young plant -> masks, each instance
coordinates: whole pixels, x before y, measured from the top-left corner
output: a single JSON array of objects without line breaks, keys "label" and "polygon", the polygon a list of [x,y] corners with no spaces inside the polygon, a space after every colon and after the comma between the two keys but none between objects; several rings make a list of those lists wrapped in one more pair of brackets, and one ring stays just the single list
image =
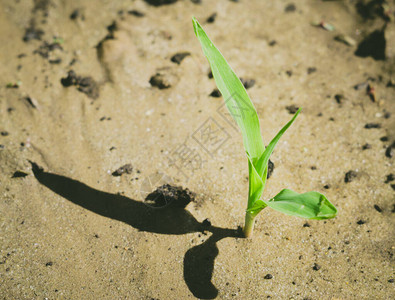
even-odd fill
[{"label": "young plant", "polygon": [[[260,199],[265,187],[267,176],[269,159],[277,143],[281,137],[294,121],[301,109],[298,110],[293,117],[279,132],[273,139],[265,149],[261,134],[258,116],[253,104],[249,98],[243,85],[222,55],[210,40],[197,20],[193,17],[193,23],[194,31],[202,47],[202,49],[209,62],[216,84],[224,99],[227,108],[240,129],[242,134],[244,146],[248,160],[249,176],[249,184],[248,203],[245,218],[245,225],[243,230],[246,237],[250,237],[253,233],[253,229],[256,216],[267,206],[286,214],[308,219],[315,219],[319,220],[332,218],[336,216],[337,210],[333,204],[321,193],[313,191],[301,194],[288,189],[283,190],[270,200],[265,201]],[[243,112],[247,106],[248,113]]]}]

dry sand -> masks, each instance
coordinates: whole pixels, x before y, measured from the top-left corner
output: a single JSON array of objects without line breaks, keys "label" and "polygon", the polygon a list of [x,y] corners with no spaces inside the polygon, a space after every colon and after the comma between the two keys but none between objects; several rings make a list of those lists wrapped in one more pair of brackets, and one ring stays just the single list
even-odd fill
[{"label": "dry sand", "polygon": [[[293,7],[289,1],[230,0],[210,1],[132,1],[0,0],[0,203],[0,298],[6,299],[224,299],[390,299],[394,293],[394,182],[395,122],[395,25],[375,1],[297,1]],[[253,239],[237,238],[235,231],[243,222],[248,186],[247,163],[239,132],[223,116],[223,99],[209,96],[215,88],[214,80],[208,77],[208,65],[192,29],[191,16],[196,16],[238,75],[256,82],[248,91],[259,113],[264,141],[268,142],[291,117],[289,106],[303,107],[303,112],[279,143],[272,157],[274,168],[263,197],[267,199],[287,187],[299,192],[314,190],[324,193],[339,209],[338,217],[327,221],[307,221],[265,209],[258,218]],[[156,180],[164,174],[168,180],[197,194],[195,202],[182,209],[154,210],[143,203],[146,192],[161,184]],[[334,39],[339,33],[350,36],[358,44],[349,46]],[[333,32],[311,24],[322,20],[336,26]],[[170,60],[175,53],[190,53],[178,64]],[[111,174],[124,164],[132,164],[120,177]],[[208,127],[218,132],[214,140],[208,140],[204,133]],[[208,218],[213,227],[202,233],[202,221]],[[366,92],[366,83],[374,87],[374,98]],[[193,154],[192,164],[180,158]],[[154,7],[154,2],[176,2]],[[392,19],[395,2],[389,1]]]}]

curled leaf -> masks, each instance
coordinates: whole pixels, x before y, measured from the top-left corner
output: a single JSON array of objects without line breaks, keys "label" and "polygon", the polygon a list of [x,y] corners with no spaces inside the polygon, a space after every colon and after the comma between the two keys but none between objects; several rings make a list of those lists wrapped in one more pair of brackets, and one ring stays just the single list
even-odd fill
[{"label": "curled leaf", "polygon": [[318,192],[313,191],[301,194],[300,194],[289,189],[284,189],[278,194],[273,198],[265,203],[270,207],[285,214],[299,217],[307,219],[316,219],[318,220],[334,218],[337,214],[337,210],[335,206],[322,194]]}]

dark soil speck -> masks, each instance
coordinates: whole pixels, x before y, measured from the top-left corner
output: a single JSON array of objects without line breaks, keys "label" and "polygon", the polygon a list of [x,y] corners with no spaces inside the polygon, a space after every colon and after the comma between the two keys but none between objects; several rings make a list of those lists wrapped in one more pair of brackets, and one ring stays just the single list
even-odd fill
[{"label": "dark soil speck", "polygon": [[240,80],[246,89],[248,89],[254,86],[255,85],[255,81],[254,79],[246,78],[240,78]]},{"label": "dark soil speck", "polygon": [[366,223],[366,221],[361,219],[362,220],[358,220],[357,223],[358,225],[362,225]]},{"label": "dark soil speck", "polygon": [[313,270],[317,271],[321,269],[321,266],[319,264],[315,263],[314,262],[313,269]]},{"label": "dark soil speck", "polygon": [[268,165],[268,169],[267,178],[268,180],[271,176],[274,170],[274,164],[269,158]]},{"label": "dark soil speck", "polygon": [[295,12],[296,10],[296,5],[293,3],[288,4],[285,8],[284,11],[288,13],[291,12]]},{"label": "dark soil speck", "polygon": [[50,52],[57,50],[63,50],[62,46],[57,42],[51,43],[44,41],[40,46],[38,49],[34,50],[34,52],[32,53],[38,54],[42,57],[48,59],[50,54]]},{"label": "dark soil speck", "polygon": [[214,23],[216,19],[217,15],[217,13],[214,13],[208,17],[206,21],[208,23]]},{"label": "dark soil speck", "polygon": [[289,105],[291,106],[286,106],[286,108],[290,114],[294,114],[298,111],[299,107],[295,105]]},{"label": "dark soil speck", "polygon": [[264,277],[264,279],[271,279],[274,277],[270,274],[266,274]]},{"label": "dark soil speck", "polygon": [[190,53],[188,52],[181,52],[176,54],[171,57],[171,61],[175,63],[180,64],[184,58],[190,55]]},{"label": "dark soil speck", "polygon": [[307,74],[311,74],[317,71],[318,70],[314,67],[309,67],[307,70]]},{"label": "dark soil speck", "polygon": [[392,158],[394,156],[395,148],[395,141],[389,146],[388,146],[385,152],[385,156],[389,158]]},{"label": "dark soil speck", "polygon": [[221,94],[219,90],[218,89],[214,89],[210,94],[209,96],[212,97],[217,98],[221,97]]},{"label": "dark soil speck", "polygon": [[372,145],[367,143],[362,146],[362,150],[365,150],[373,148],[372,147]]},{"label": "dark soil speck", "polygon": [[78,91],[85,93],[89,98],[95,99],[99,97],[99,88],[97,84],[92,77],[85,77],[77,76],[75,72],[71,69],[68,73],[67,77],[61,78],[61,84],[65,87],[76,86]]},{"label": "dark soil speck", "polygon": [[345,180],[344,178],[345,183],[348,183],[354,180],[357,176],[357,172],[356,172],[352,170],[348,171],[345,175]]},{"label": "dark soil speck", "polygon": [[340,94],[336,94],[334,97],[337,103],[340,104],[342,103],[344,99],[344,95]]},{"label": "dark soil speck", "polygon": [[147,3],[153,6],[158,6],[172,4],[178,1],[176,0],[143,0]]},{"label": "dark soil speck", "polygon": [[129,13],[127,14],[132,15],[136,17],[140,17],[140,18],[145,16],[145,14],[139,11],[135,10],[131,10],[127,12]]},{"label": "dark soil speck", "polygon": [[364,128],[367,129],[376,129],[381,128],[381,124],[379,123],[369,123],[365,124]]},{"label": "dark soil speck", "polygon": [[37,40],[41,40],[42,36],[44,35],[44,31],[38,28],[36,28],[34,22],[31,22],[30,26],[29,27],[25,29],[25,33],[23,37],[23,41],[26,42],[28,42],[35,39]]},{"label": "dark soil speck", "polygon": [[375,210],[379,212],[380,214],[382,211],[381,207],[379,207],[379,206],[375,204],[374,206]]},{"label": "dark soil speck", "polygon": [[81,11],[80,9],[76,9],[69,15],[71,16],[69,16],[71,20],[75,20],[79,18],[82,20],[84,20],[85,19],[83,15],[82,16]]}]

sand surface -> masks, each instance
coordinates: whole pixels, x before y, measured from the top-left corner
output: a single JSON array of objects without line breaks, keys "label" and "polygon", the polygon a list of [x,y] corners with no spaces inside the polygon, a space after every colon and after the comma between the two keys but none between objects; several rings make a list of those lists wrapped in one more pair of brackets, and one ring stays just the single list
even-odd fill
[{"label": "sand surface", "polygon": [[[0,0],[0,299],[389,299],[394,296],[395,206],[394,198],[395,114],[395,47],[394,2],[389,1],[389,12],[374,1],[286,1],[239,0],[198,1]],[[285,187],[300,192],[314,190],[324,193],[339,210],[337,218],[326,221],[307,221],[266,209],[259,215],[253,239],[237,238],[236,229],[243,224],[248,190],[248,168],[240,134],[224,113],[223,98],[210,96],[216,84],[208,75],[210,69],[192,29],[191,16],[196,17],[239,76],[256,82],[247,90],[259,114],[262,134],[266,144],[291,117],[293,107],[303,107],[302,113],[280,141],[271,159],[275,166],[263,197],[268,200]],[[146,194],[165,182],[187,188],[197,196],[185,209],[153,209],[144,203]],[[189,53],[178,63],[171,60],[176,53]],[[131,164],[119,177],[112,173],[125,164]],[[351,46],[334,38],[345,34]],[[202,222],[208,218],[213,226],[205,231]],[[155,6],[156,2],[175,2]]]}]

